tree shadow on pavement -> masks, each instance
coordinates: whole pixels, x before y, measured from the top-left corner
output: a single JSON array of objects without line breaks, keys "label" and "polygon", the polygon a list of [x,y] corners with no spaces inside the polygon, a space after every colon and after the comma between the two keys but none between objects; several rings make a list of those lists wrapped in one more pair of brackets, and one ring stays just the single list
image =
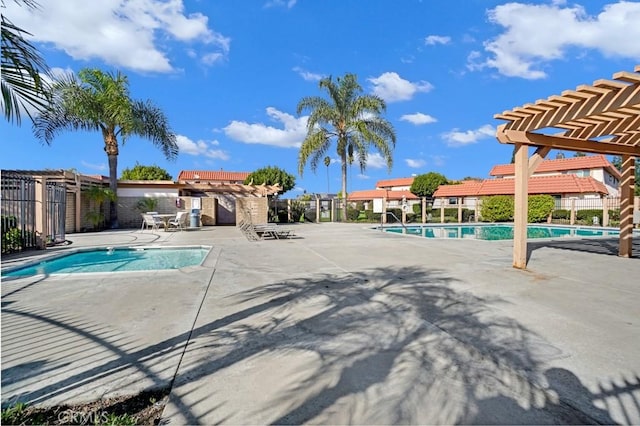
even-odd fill
[{"label": "tree shadow on pavement", "polygon": [[[78,393],[117,372],[120,376],[117,383],[123,390],[132,371],[140,373],[152,387],[172,386],[169,404],[165,410],[165,421],[174,424],[250,423],[294,424],[309,423],[339,424],[568,423],[615,423],[602,401],[613,396],[592,394],[570,370],[550,369],[550,362],[567,355],[516,321],[501,314],[500,306],[507,302],[498,297],[481,297],[464,290],[464,285],[439,270],[420,267],[380,267],[340,275],[318,274],[262,285],[230,295],[209,294],[215,299],[206,318],[215,318],[195,328],[152,345],[141,346],[112,334],[111,329],[50,311],[30,312],[8,310],[15,320],[35,322],[66,333],[69,344],[80,350],[90,343],[110,356],[85,365],[71,365],[73,374],[63,376],[45,369],[31,377],[35,384],[22,398],[26,400]],[[615,388],[615,393],[638,405],[638,377],[628,386]],[[164,359],[185,351],[174,379],[171,367],[159,362]],[[640,420],[631,410],[628,418]]]}]

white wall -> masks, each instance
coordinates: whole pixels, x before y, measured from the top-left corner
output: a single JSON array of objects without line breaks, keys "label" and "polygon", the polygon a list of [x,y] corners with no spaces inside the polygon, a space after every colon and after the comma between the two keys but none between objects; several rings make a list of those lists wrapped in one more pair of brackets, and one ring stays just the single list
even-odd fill
[{"label": "white wall", "polygon": [[178,189],[162,188],[163,189],[145,188],[118,188],[117,195],[123,197],[146,197],[150,198],[167,197],[178,197]]}]

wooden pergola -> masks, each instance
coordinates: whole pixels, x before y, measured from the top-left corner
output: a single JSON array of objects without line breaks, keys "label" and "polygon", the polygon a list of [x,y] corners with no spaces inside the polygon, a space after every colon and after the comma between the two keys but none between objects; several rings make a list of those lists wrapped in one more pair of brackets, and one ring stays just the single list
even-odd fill
[{"label": "wooden pergola", "polygon": [[[513,267],[526,269],[527,255],[527,221],[528,179],[551,149],[556,149],[621,156],[622,162],[620,189],[621,202],[619,256],[631,257],[632,253],[634,178],[636,156],[640,158],[640,65],[636,65],[633,73],[624,71],[614,74],[612,80],[597,80],[591,85],[582,85],[573,90],[568,90],[556,95],[497,114],[493,118],[509,121],[498,127],[496,136],[500,142],[515,145],[515,199]],[[534,154],[529,158],[529,147],[536,147]]]}]

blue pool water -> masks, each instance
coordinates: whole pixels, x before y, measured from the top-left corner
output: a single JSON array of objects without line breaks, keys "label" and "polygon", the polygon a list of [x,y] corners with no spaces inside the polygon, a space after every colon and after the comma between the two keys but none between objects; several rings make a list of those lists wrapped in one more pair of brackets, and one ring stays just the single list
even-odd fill
[{"label": "blue pool water", "polygon": [[200,265],[209,251],[209,247],[186,247],[182,248],[118,248],[81,251],[48,260],[42,261],[36,264],[2,272],[2,277],[18,277],[42,274],[62,274],[75,273],[136,271],[177,269],[189,266]]},{"label": "blue pool water", "polygon": [[[422,236],[428,238],[462,238],[486,240],[506,240],[513,239],[513,225],[449,225],[445,226],[409,226],[405,228],[395,226],[383,228],[387,232]],[[619,232],[618,230],[552,226],[529,225],[527,229],[527,237],[532,239],[541,238],[618,236]]]}]

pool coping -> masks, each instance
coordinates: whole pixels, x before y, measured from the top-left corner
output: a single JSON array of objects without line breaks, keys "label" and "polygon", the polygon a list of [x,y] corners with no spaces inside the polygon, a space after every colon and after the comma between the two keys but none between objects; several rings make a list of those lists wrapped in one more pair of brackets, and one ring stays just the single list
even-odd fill
[{"label": "pool coping", "polygon": [[[187,268],[198,267],[202,267],[209,256],[212,254],[213,245],[195,245],[151,245],[129,246],[124,245],[118,246],[106,246],[102,245],[74,248],[58,253],[54,253],[37,258],[28,260],[22,263],[1,268],[0,275],[3,281],[42,276],[51,277],[75,275],[92,275],[118,273],[147,273],[157,271],[182,271]],[[31,267],[40,263],[50,261],[69,256],[79,253],[93,251],[137,250],[160,249],[198,249],[196,248],[205,249],[208,251],[198,265],[190,265],[179,268],[115,271],[56,273],[27,275],[15,277],[4,275],[12,272]]]}]

